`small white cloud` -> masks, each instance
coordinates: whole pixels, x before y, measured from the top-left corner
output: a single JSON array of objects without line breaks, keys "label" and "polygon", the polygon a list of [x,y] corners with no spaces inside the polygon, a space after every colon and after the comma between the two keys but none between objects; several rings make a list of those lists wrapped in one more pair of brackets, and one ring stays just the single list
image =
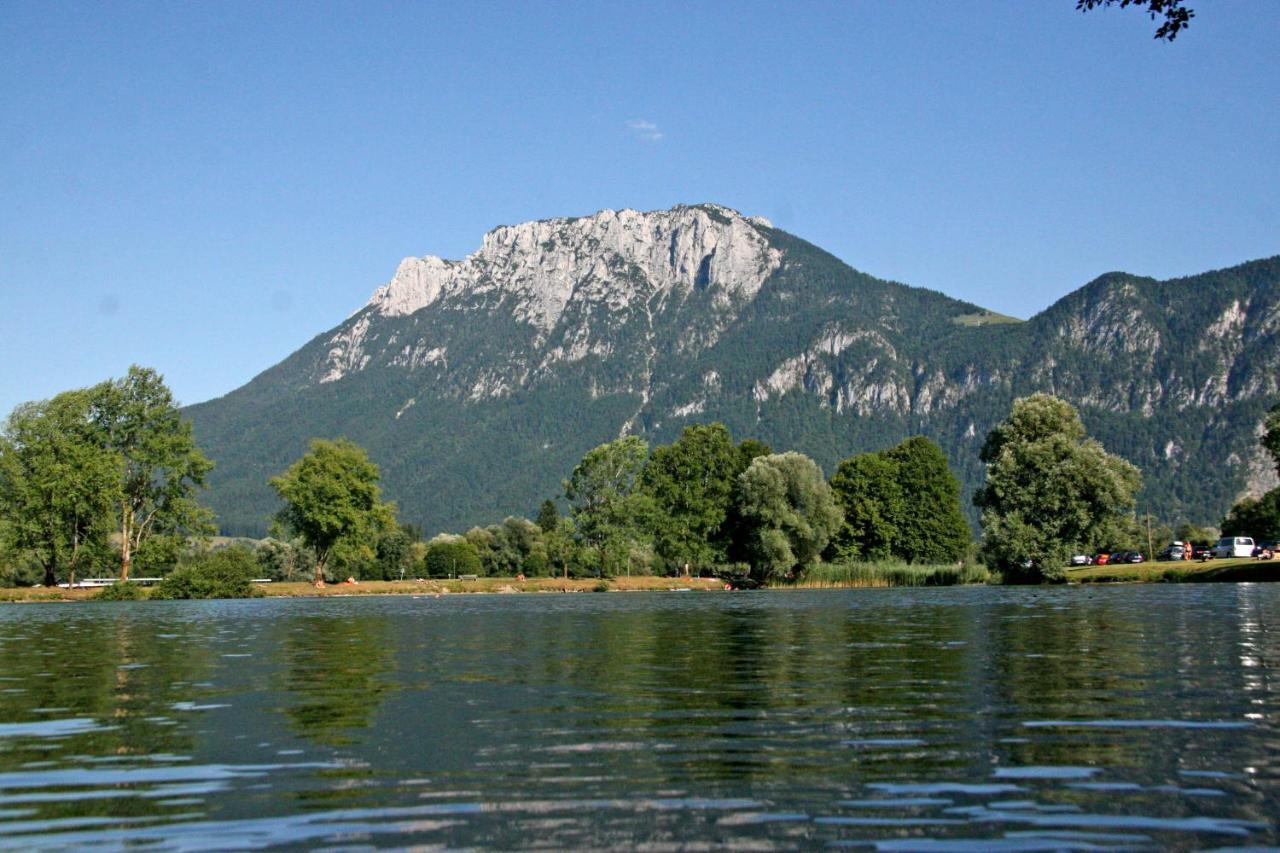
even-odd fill
[{"label": "small white cloud", "polygon": [[660,141],[665,137],[660,128],[653,122],[642,119],[634,119],[627,122],[628,127],[636,137],[645,141],[655,143]]}]

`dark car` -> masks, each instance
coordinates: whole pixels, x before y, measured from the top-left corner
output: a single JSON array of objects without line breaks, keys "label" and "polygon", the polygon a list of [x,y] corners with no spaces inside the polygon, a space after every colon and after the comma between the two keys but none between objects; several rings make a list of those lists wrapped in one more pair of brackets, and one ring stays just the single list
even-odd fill
[{"label": "dark car", "polygon": [[1145,561],[1144,557],[1140,552],[1130,551],[1125,552],[1121,552],[1112,556],[1111,563],[1117,563],[1132,564],[1141,563]]},{"label": "dark car", "polygon": [[1202,561],[1206,561],[1214,558],[1214,553],[1212,547],[1204,545],[1194,545],[1193,558]]}]

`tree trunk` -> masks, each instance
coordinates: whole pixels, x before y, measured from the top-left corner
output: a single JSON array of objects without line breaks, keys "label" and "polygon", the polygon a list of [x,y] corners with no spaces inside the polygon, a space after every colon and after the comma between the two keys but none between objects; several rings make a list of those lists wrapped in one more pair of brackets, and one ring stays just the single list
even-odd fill
[{"label": "tree trunk", "polygon": [[132,537],[133,533],[132,512],[126,507],[121,514],[121,562],[120,581],[125,583],[128,579],[132,561]]},{"label": "tree trunk", "polygon": [[57,582],[56,579],[55,566],[51,563],[49,563],[44,566],[44,581],[43,585],[46,587],[56,587]]},{"label": "tree trunk", "polygon": [[325,587],[324,572],[327,559],[327,552],[317,554],[316,571],[314,582],[315,587]]}]

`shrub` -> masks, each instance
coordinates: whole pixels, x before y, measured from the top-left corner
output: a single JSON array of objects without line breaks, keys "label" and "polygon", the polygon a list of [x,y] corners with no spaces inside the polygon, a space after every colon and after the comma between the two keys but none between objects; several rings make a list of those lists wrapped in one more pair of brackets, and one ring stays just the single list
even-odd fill
[{"label": "shrub", "polygon": [[127,582],[118,582],[100,589],[93,597],[94,600],[103,601],[130,601],[143,600],[148,597],[146,590],[139,584]]},{"label": "shrub", "polygon": [[483,567],[474,545],[465,539],[436,539],[429,544],[425,559],[425,566],[428,576],[434,578],[456,577],[460,575],[479,575],[483,573]]},{"label": "shrub", "polygon": [[247,548],[235,546],[192,555],[153,589],[150,597],[154,599],[197,599],[257,597],[264,594],[251,583],[258,565],[254,552]]}]

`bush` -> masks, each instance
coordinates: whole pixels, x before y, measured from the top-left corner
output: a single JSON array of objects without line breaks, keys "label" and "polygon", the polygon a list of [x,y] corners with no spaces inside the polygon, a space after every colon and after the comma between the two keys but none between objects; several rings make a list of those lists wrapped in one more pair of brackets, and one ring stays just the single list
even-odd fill
[{"label": "bush", "polygon": [[127,582],[118,582],[101,589],[93,596],[93,600],[104,601],[129,601],[144,600],[148,598],[147,591],[139,584]]},{"label": "bush", "polygon": [[425,559],[425,566],[428,576],[434,578],[456,577],[462,575],[479,575],[483,573],[483,566],[474,545],[465,539],[447,540],[436,539],[429,544]]},{"label": "bush", "polygon": [[155,599],[189,599],[244,598],[262,596],[262,592],[251,583],[258,565],[254,552],[248,548],[235,546],[192,555],[153,589],[150,598]]}]

